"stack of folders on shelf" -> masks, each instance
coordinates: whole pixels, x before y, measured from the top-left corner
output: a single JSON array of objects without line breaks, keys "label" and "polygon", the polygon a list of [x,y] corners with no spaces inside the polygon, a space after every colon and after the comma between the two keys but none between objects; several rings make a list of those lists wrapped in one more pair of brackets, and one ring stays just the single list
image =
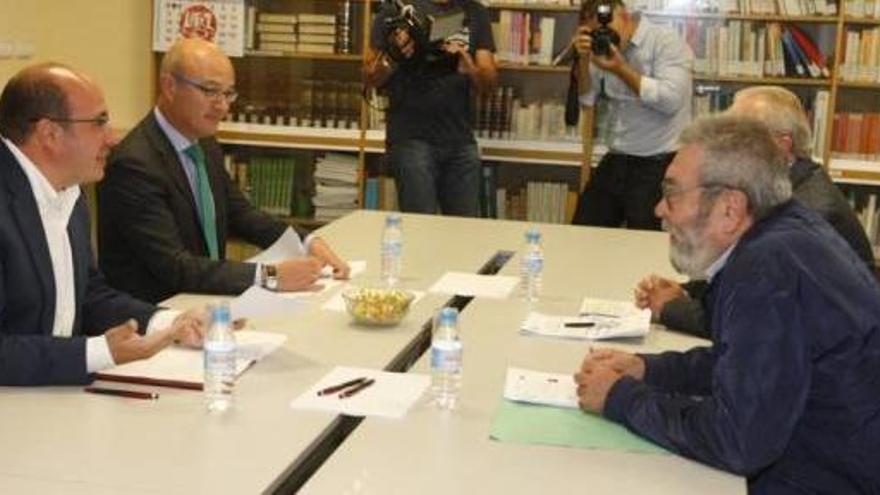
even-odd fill
[{"label": "stack of folders on shelf", "polygon": [[[843,55],[842,59],[841,76],[844,81],[867,82],[880,82],[880,26],[861,30],[848,30],[844,39]],[[876,3],[880,9],[880,0]]]},{"label": "stack of folders on shelf", "polygon": [[[280,54],[305,52],[310,53],[336,53],[338,48],[337,31],[337,19],[351,23],[351,16],[338,16],[331,14],[301,13],[282,14],[278,13],[252,12],[247,19],[253,19],[253,25],[248,24],[248,28],[253,30],[246,34],[246,39],[254,44],[250,47],[260,51]],[[350,44],[351,25],[344,27],[343,31],[349,34],[347,39]]]},{"label": "stack of folders on shelf", "polygon": [[252,204],[258,208],[270,214],[284,216],[290,215],[294,205],[294,182],[296,163],[292,157],[253,156],[247,166],[246,178],[239,177],[239,184],[247,187],[246,192]]},{"label": "stack of folders on shelf", "polygon": [[722,24],[702,22],[698,19],[684,19],[665,18],[655,21],[675,28],[686,41],[694,52],[694,69],[697,74],[716,76],[830,78],[830,70],[826,63],[827,57],[809,34],[796,25],[744,20],[729,20]]},{"label": "stack of folders on shelf", "polygon": [[315,220],[332,220],[340,217],[358,208],[357,173],[358,161],[355,155],[336,153],[327,153],[322,157],[317,159],[314,176],[316,181],[315,194],[312,200],[315,210]]},{"label": "stack of folders on shelf", "polygon": [[684,10],[688,12],[696,12],[757,15],[821,16],[825,15],[832,16],[837,15],[838,9],[837,0],[708,0],[697,2],[700,7],[693,9],[682,9],[681,2],[674,0],[636,0],[636,7],[649,11],[664,11],[672,13]]},{"label": "stack of folders on shelf", "polygon": [[526,65],[532,64],[539,65],[551,65],[554,57],[555,18],[549,15],[540,15],[536,13],[506,10],[500,10],[498,22],[493,22],[491,26],[494,39],[496,43],[496,56],[498,61]]}]

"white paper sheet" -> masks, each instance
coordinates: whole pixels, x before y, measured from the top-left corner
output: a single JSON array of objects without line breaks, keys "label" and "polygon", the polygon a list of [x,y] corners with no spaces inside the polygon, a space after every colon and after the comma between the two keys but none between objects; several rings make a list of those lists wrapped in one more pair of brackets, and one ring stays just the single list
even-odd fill
[{"label": "white paper sheet", "polygon": [[[124,364],[101,372],[98,377],[123,377],[198,384],[203,384],[203,350],[174,346],[170,346],[148,359]],[[254,362],[259,360],[278,349],[288,339],[285,334],[245,330],[234,332],[238,346],[237,355],[236,376],[240,375]]]},{"label": "white paper sheet", "polygon": [[305,253],[305,248],[298,234],[289,226],[285,231],[270,247],[246,261],[253,263],[265,263],[269,264],[292,258],[303,256]]},{"label": "white paper sheet", "polygon": [[[414,373],[394,373],[362,368],[336,367],[304,393],[290,402],[290,408],[324,411],[355,416],[376,416],[392,418],[402,418],[428,387],[430,380],[428,376]],[[339,397],[339,393],[319,396],[318,391],[359,377],[372,378],[376,383],[345,399]]]},{"label": "white paper sheet", "polygon": [[568,408],[578,408],[577,387],[571,374],[565,374],[547,373],[511,367],[507,371],[504,392],[504,398],[514,401]]},{"label": "white paper sheet", "polygon": [[510,276],[486,275],[458,272],[447,272],[430,287],[429,292],[434,293],[491,298],[496,299],[506,299],[518,283],[518,278]]},{"label": "white paper sheet", "polygon": [[333,278],[332,273],[332,269],[329,265],[324,267],[321,277],[315,282],[322,287],[318,290],[310,291],[278,292],[281,297],[289,299],[307,299],[317,295],[329,292],[339,287],[347,284],[357,276],[366,270],[366,261],[360,260],[352,260],[348,262],[350,269],[349,280],[338,280]]},{"label": "white paper sheet", "polygon": [[521,332],[530,335],[572,339],[586,339],[593,340],[628,337],[641,337],[648,333],[650,326],[650,310],[647,315],[639,314],[623,317],[617,317],[610,314],[587,314],[583,316],[549,315],[537,312],[530,312],[522,323]]},{"label": "white paper sheet", "polygon": [[230,313],[233,320],[244,318],[257,318],[281,315],[289,315],[307,308],[307,304],[301,301],[292,300],[283,296],[281,293],[273,292],[258,286],[252,286],[243,293],[230,301]]},{"label": "white paper sheet", "polygon": [[[342,296],[342,291],[339,291],[330,298],[322,307],[322,309],[330,311],[345,312],[346,310],[345,302]],[[424,291],[410,291],[414,294],[414,298],[410,305],[410,307],[414,306],[418,301],[424,297],[425,293]]]}]

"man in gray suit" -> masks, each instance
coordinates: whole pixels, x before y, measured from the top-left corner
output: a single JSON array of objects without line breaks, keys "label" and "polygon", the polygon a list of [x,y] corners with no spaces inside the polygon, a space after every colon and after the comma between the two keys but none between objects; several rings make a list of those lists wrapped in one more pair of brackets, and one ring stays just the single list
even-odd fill
[{"label": "man in gray suit", "polygon": [[226,260],[225,246],[228,236],[232,235],[265,248],[277,240],[288,227],[284,222],[254,208],[231,181],[223,167],[223,153],[214,135],[236,97],[234,69],[228,57],[214,44],[198,39],[184,39],[174,45],[163,58],[160,70],[160,96],[156,107],[130,132],[113,153],[106,179],[99,187],[99,231],[100,263],[111,285],[150,301],[159,301],[180,292],[239,294],[252,285],[286,291],[307,289],[315,283],[325,265],[330,265],[336,278],[347,278],[350,269],[321,238],[298,232],[304,239],[306,254],[271,266]]},{"label": "man in gray suit", "polygon": [[[797,96],[787,89],[776,86],[755,86],[738,91],[733,104],[727,111],[732,114],[757,118],[769,127],[778,145],[784,152],[789,165],[789,177],[792,184],[793,197],[809,208],[819,213],[847,242],[864,262],[873,270],[874,264],[873,250],[865,232],[845,198],[822,167],[811,159],[811,132],[805,113]],[[640,282],[635,291],[635,298],[637,306],[651,308],[653,319],[668,327],[706,338],[710,337],[709,321],[700,300],[706,284],[702,281],[691,281],[683,285],[652,274]]]}]

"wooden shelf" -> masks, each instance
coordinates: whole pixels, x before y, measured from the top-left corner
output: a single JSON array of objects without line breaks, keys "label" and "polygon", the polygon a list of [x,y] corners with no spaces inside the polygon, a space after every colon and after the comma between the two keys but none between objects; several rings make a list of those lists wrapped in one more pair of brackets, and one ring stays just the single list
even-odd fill
[{"label": "wooden shelf", "polygon": [[229,144],[301,149],[359,151],[361,142],[359,129],[351,129],[292,127],[257,124],[249,124],[234,122],[222,122],[217,134],[217,138],[221,143]]},{"label": "wooden shelf", "polygon": [[833,180],[840,183],[859,184],[865,185],[880,186],[880,162],[874,161],[844,158],[831,158],[828,171]]},{"label": "wooden shelf", "polygon": [[361,54],[337,54],[302,52],[262,51],[264,50],[245,50],[245,57],[287,58],[290,59],[315,60],[330,61],[355,62],[360,62],[363,58]]},{"label": "wooden shelf", "polygon": [[880,19],[876,18],[855,17],[847,16],[844,19],[844,24],[869,25],[880,25]]},{"label": "wooden shelf", "polygon": [[876,82],[852,81],[845,81],[841,80],[838,84],[839,87],[848,88],[876,89],[880,89],[880,83]]},{"label": "wooden shelf", "polygon": [[831,80],[823,78],[819,79],[810,78],[766,77],[727,76],[699,74],[694,74],[693,81],[710,82],[741,83],[750,84],[766,84],[789,85],[816,86],[826,87],[831,85]]},{"label": "wooden shelf", "polygon": [[735,20],[792,23],[805,23],[836,24],[839,18],[838,16],[793,16],[770,14],[745,14],[731,13],[731,14],[676,11],[644,11],[643,14],[652,17],[668,17],[692,19],[719,20]]},{"label": "wooden shelf", "polygon": [[566,5],[559,5],[547,3],[530,3],[526,4],[520,3],[496,3],[494,2],[487,5],[487,8],[495,10],[510,10],[533,11],[562,12],[578,12],[580,8],[579,6]]},{"label": "wooden shelf", "polygon": [[535,72],[554,73],[569,73],[571,69],[567,66],[532,65],[520,64],[509,62],[501,62],[497,65],[499,70]]}]

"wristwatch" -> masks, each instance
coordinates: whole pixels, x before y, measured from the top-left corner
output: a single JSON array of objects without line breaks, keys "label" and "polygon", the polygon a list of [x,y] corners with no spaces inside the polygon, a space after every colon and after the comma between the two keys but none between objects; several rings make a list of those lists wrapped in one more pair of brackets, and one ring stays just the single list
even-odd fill
[{"label": "wristwatch", "polygon": [[263,288],[274,291],[278,289],[278,282],[277,269],[275,265],[267,264],[262,264],[261,267],[261,284]]}]

